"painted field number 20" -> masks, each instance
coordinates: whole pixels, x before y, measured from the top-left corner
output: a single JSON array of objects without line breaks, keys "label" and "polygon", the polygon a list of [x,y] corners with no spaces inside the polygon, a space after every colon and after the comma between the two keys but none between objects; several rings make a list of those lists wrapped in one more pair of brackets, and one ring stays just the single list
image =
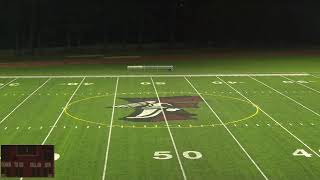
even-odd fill
[{"label": "painted field number 20", "polygon": [[[170,151],[156,151],[154,154],[153,158],[159,160],[165,160],[172,159],[173,157],[173,156]],[[202,154],[200,152],[196,151],[186,151],[184,152],[183,153],[183,157],[187,159],[194,160],[202,158]]]}]

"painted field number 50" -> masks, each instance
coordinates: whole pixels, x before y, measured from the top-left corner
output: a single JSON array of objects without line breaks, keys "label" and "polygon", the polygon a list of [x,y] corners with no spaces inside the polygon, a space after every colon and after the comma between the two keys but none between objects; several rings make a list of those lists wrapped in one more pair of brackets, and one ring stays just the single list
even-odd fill
[{"label": "painted field number 50", "polygon": [[[153,158],[159,160],[165,160],[172,159],[173,157],[170,151],[156,151],[154,154]],[[187,159],[194,160],[202,158],[202,154],[200,152],[196,151],[186,151],[184,152],[183,153],[183,157]]]}]

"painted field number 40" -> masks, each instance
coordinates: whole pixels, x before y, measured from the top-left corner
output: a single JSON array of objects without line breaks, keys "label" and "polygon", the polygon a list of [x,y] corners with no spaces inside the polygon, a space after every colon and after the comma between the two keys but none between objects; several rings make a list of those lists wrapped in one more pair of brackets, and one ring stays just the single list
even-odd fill
[{"label": "painted field number 40", "polygon": [[293,151],[293,155],[296,156],[301,156],[308,157],[308,158],[312,157],[312,154],[309,153],[303,149],[297,149],[294,153]]},{"label": "painted field number 40", "polygon": [[[154,154],[153,158],[157,160],[165,160],[172,159],[173,157],[173,156],[170,151],[156,151]],[[196,151],[187,151],[183,152],[183,158],[194,160],[202,158],[202,154],[200,152]]]}]

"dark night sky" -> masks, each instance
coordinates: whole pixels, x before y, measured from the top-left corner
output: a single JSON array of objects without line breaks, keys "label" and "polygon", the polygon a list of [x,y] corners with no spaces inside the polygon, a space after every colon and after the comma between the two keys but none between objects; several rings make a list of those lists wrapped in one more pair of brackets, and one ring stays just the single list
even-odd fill
[{"label": "dark night sky", "polygon": [[0,0],[0,48],[14,48],[18,45],[23,47],[28,46],[45,47],[86,45],[116,43],[140,43],[163,42],[213,42],[217,44],[275,44],[279,42],[297,44],[320,44],[320,1],[265,1],[213,0],[162,0],[158,1],[152,0],[54,0]]}]

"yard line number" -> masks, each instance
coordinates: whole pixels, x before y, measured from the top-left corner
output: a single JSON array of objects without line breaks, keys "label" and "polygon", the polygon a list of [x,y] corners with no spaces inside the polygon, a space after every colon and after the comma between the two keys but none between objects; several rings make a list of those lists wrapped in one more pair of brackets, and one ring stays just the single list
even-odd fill
[{"label": "yard line number", "polygon": [[284,82],[282,83],[289,84],[298,83],[302,84],[306,84],[315,82],[317,81],[307,81],[303,80],[293,81],[289,80],[285,80],[281,82]]},{"label": "yard line number", "polygon": [[[307,151],[303,149],[299,149],[295,150],[292,154],[293,156],[297,156],[311,158],[313,154],[312,154]],[[320,150],[319,151],[320,153]]]},{"label": "yard line number", "polygon": [[[220,81],[213,81],[210,83],[217,85],[221,85],[225,83],[221,81]],[[226,81],[226,83],[231,84],[242,84],[245,82],[240,82],[230,81]]]},{"label": "yard line number", "polygon": [[[158,151],[154,152],[154,154],[153,159],[160,160],[168,160],[173,158],[173,156],[170,151]],[[184,153],[182,154],[184,158],[188,159],[193,160],[201,159],[202,158],[202,154],[200,152],[196,151],[184,151],[186,152],[182,152]]]},{"label": "yard line number", "polygon": [[[80,84],[76,82],[75,83],[71,82],[69,83],[63,83],[59,85],[75,86],[78,86]],[[94,83],[91,83],[87,82],[88,83],[84,83],[81,85],[86,86],[94,85]]]},{"label": "yard line number", "polygon": [[[142,82],[139,84],[144,85],[152,85],[152,82]],[[166,82],[155,82],[156,85],[166,85]]]},{"label": "yard line number", "polygon": [[[20,85],[20,83],[11,83],[7,85],[10,87],[15,87]],[[6,84],[0,83],[0,87],[5,85]]]}]

